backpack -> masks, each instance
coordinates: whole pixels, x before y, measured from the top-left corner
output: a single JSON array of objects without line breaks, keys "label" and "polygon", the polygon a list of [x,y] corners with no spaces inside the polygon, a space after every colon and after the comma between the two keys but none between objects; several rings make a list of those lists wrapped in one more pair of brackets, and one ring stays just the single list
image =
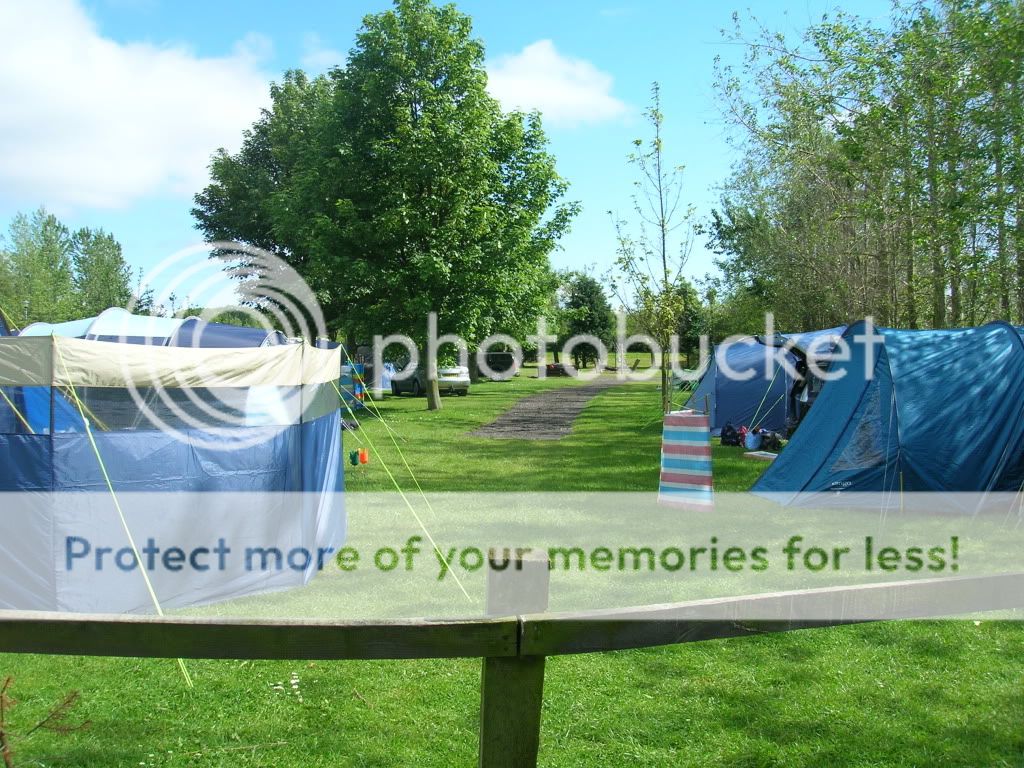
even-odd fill
[{"label": "backpack", "polygon": [[740,446],[741,442],[739,434],[735,428],[731,423],[728,423],[721,429],[721,446]]}]

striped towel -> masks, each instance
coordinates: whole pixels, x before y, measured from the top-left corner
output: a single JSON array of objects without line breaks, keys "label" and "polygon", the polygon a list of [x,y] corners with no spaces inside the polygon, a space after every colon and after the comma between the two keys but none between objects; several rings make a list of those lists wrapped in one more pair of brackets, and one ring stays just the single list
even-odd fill
[{"label": "striped towel", "polygon": [[659,502],[703,510],[710,510],[713,505],[711,452],[708,416],[691,410],[667,413],[664,418],[659,495]]}]

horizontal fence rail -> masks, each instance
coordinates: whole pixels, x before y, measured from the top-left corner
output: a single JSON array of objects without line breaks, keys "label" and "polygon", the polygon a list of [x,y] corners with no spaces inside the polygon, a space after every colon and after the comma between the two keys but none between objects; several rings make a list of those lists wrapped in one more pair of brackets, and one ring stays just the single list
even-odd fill
[{"label": "horizontal fence rail", "polygon": [[718,598],[661,605],[561,613],[534,613],[459,620],[416,619],[373,621],[260,620],[107,614],[82,614],[0,610],[0,652],[158,658],[318,660],[476,658],[552,655],[611,651],[883,620],[936,618],[1024,607],[1024,573],[976,577],[964,577],[870,584]]},{"label": "horizontal fence rail", "polygon": [[131,657],[310,660],[483,658],[479,765],[488,768],[537,765],[546,656],[621,650],[884,620],[935,618],[1024,608],[1024,573],[869,584],[722,598],[662,605],[568,613],[546,613],[549,573],[547,560],[526,560],[503,576],[490,574],[488,612],[507,615],[465,620],[333,621],[265,620],[69,614],[0,610],[0,652]]},{"label": "horizontal fence rail", "polygon": [[513,657],[518,655],[519,622],[516,617],[459,621],[406,620],[381,622],[359,622],[244,620],[0,611],[0,652],[131,657],[219,659],[330,660]]},{"label": "horizontal fence rail", "polygon": [[574,613],[552,613],[521,616],[521,655],[558,655],[630,649],[886,620],[938,618],[1024,607],[1024,573],[975,577],[961,577],[869,584],[708,599],[682,603]]}]

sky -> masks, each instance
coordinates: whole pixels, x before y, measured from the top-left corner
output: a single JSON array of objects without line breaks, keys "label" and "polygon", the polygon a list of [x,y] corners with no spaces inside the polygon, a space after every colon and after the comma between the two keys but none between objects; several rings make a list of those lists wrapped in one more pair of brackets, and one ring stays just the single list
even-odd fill
[{"label": "sky", "polygon": [[[207,161],[216,148],[238,149],[243,132],[269,102],[268,85],[293,67],[316,74],[343,63],[363,17],[391,6],[382,0],[303,1],[219,0],[0,0],[0,230],[16,213],[44,206],[71,227],[99,227],[113,233],[123,245],[126,259],[166,293],[170,284],[181,297],[198,288],[160,265],[202,241],[190,213],[193,195],[208,182]],[[732,27],[731,13],[754,14],[766,27],[793,35],[836,6],[821,0],[745,0],[741,3],[679,0],[459,0],[458,7],[473,17],[474,33],[486,46],[490,90],[506,108],[540,109],[560,174],[570,183],[568,199],[580,202],[582,211],[551,261],[556,268],[589,269],[599,276],[607,272],[616,252],[611,215],[630,218],[636,171],[626,162],[634,139],[650,136],[642,116],[653,80],[661,83],[667,161],[684,167],[684,199],[694,206],[698,221],[708,218],[735,159],[713,89],[713,58],[738,63],[743,48],[724,42],[720,30]],[[889,0],[843,2],[843,9],[882,23],[888,17]],[[714,271],[713,256],[698,237],[685,272],[693,278]]]}]

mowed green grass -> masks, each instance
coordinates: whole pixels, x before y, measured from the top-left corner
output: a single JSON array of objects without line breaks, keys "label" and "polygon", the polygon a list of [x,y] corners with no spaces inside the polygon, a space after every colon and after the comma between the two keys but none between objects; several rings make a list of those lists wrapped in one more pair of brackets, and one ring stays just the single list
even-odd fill
[{"label": "mowed green grass", "polygon": [[[549,659],[540,762],[546,766],[983,766],[1024,766],[1024,626],[1001,622],[915,622],[828,629],[647,650]],[[18,766],[463,766],[475,764],[480,662],[475,660],[392,662],[188,662],[196,690],[186,690],[172,661],[2,655],[0,672],[16,678],[12,694],[19,702],[9,717]],[[465,436],[525,395],[549,387],[577,385],[564,380],[542,381],[522,376],[511,382],[479,385],[468,398],[445,398],[443,412],[426,413],[422,399],[388,399],[380,410],[403,438],[403,451],[425,490],[652,490],[657,482],[660,427],[656,386],[642,383],[608,390],[589,403],[570,438],[552,443],[481,440]],[[408,488],[411,484],[382,425],[366,418],[361,438],[377,446],[368,467],[346,468],[349,492],[392,489],[381,458]],[[41,731],[20,742],[16,736],[68,690],[81,691],[79,715],[92,721],[89,729],[65,737]],[[716,488],[745,490],[764,467],[733,450],[715,447]],[[346,448],[360,445],[346,434]]]},{"label": "mowed green grass", "polygon": [[[360,433],[346,433],[346,450],[365,447],[377,450],[403,486],[415,488],[398,451],[406,458],[424,491],[651,491],[657,488],[662,425],[657,380],[627,383],[604,392],[589,403],[568,437],[558,441],[524,441],[473,437],[469,433],[500,415],[522,397],[554,388],[586,384],[569,378],[536,379],[536,368],[525,367],[522,374],[508,381],[474,384],[470,397],[443,397],[441,412],[426,412],[424,399],[405,395],[370,404],[369,408],[357,414],[365,428]],[[758,462],[735,460],[737,453],[716,446],[716,484],[724,490],[746,490],[765,467]],[[394,486],[380,461],[374,459],[369,466],[347,467],[346,488],[351,491],[394,491]],[[378,413],[393,426],[394,439],[373,415]]]},{"label": "mowed green grass", "polygon": [[635,383],[609,390],[589,403],[570,436],[558,441],[527,441],[472,437],[469,433],[497,417],[524,395],[584,383],[565,378],[536,379],[533,368],[526,368],[523,374],[509,381],[474,384],[470,397],[443,397],[441,412],[425,411],[425,399],[402,396],[371,404],[394,427],[395,441],[375,418],[366,412],[357,414],[365,427],[361,432],[345,434],[346,449],[372,446],[373,459],[368,466],[346,467],[346,488],[350,491],[394,491],[394,486],[380,460],[384,460],[403,486],[416,489],[395,446],[396,441],[424,491],[585,491],[596,490],[649,491],[658,484],[661,421],[654,383]]}]

